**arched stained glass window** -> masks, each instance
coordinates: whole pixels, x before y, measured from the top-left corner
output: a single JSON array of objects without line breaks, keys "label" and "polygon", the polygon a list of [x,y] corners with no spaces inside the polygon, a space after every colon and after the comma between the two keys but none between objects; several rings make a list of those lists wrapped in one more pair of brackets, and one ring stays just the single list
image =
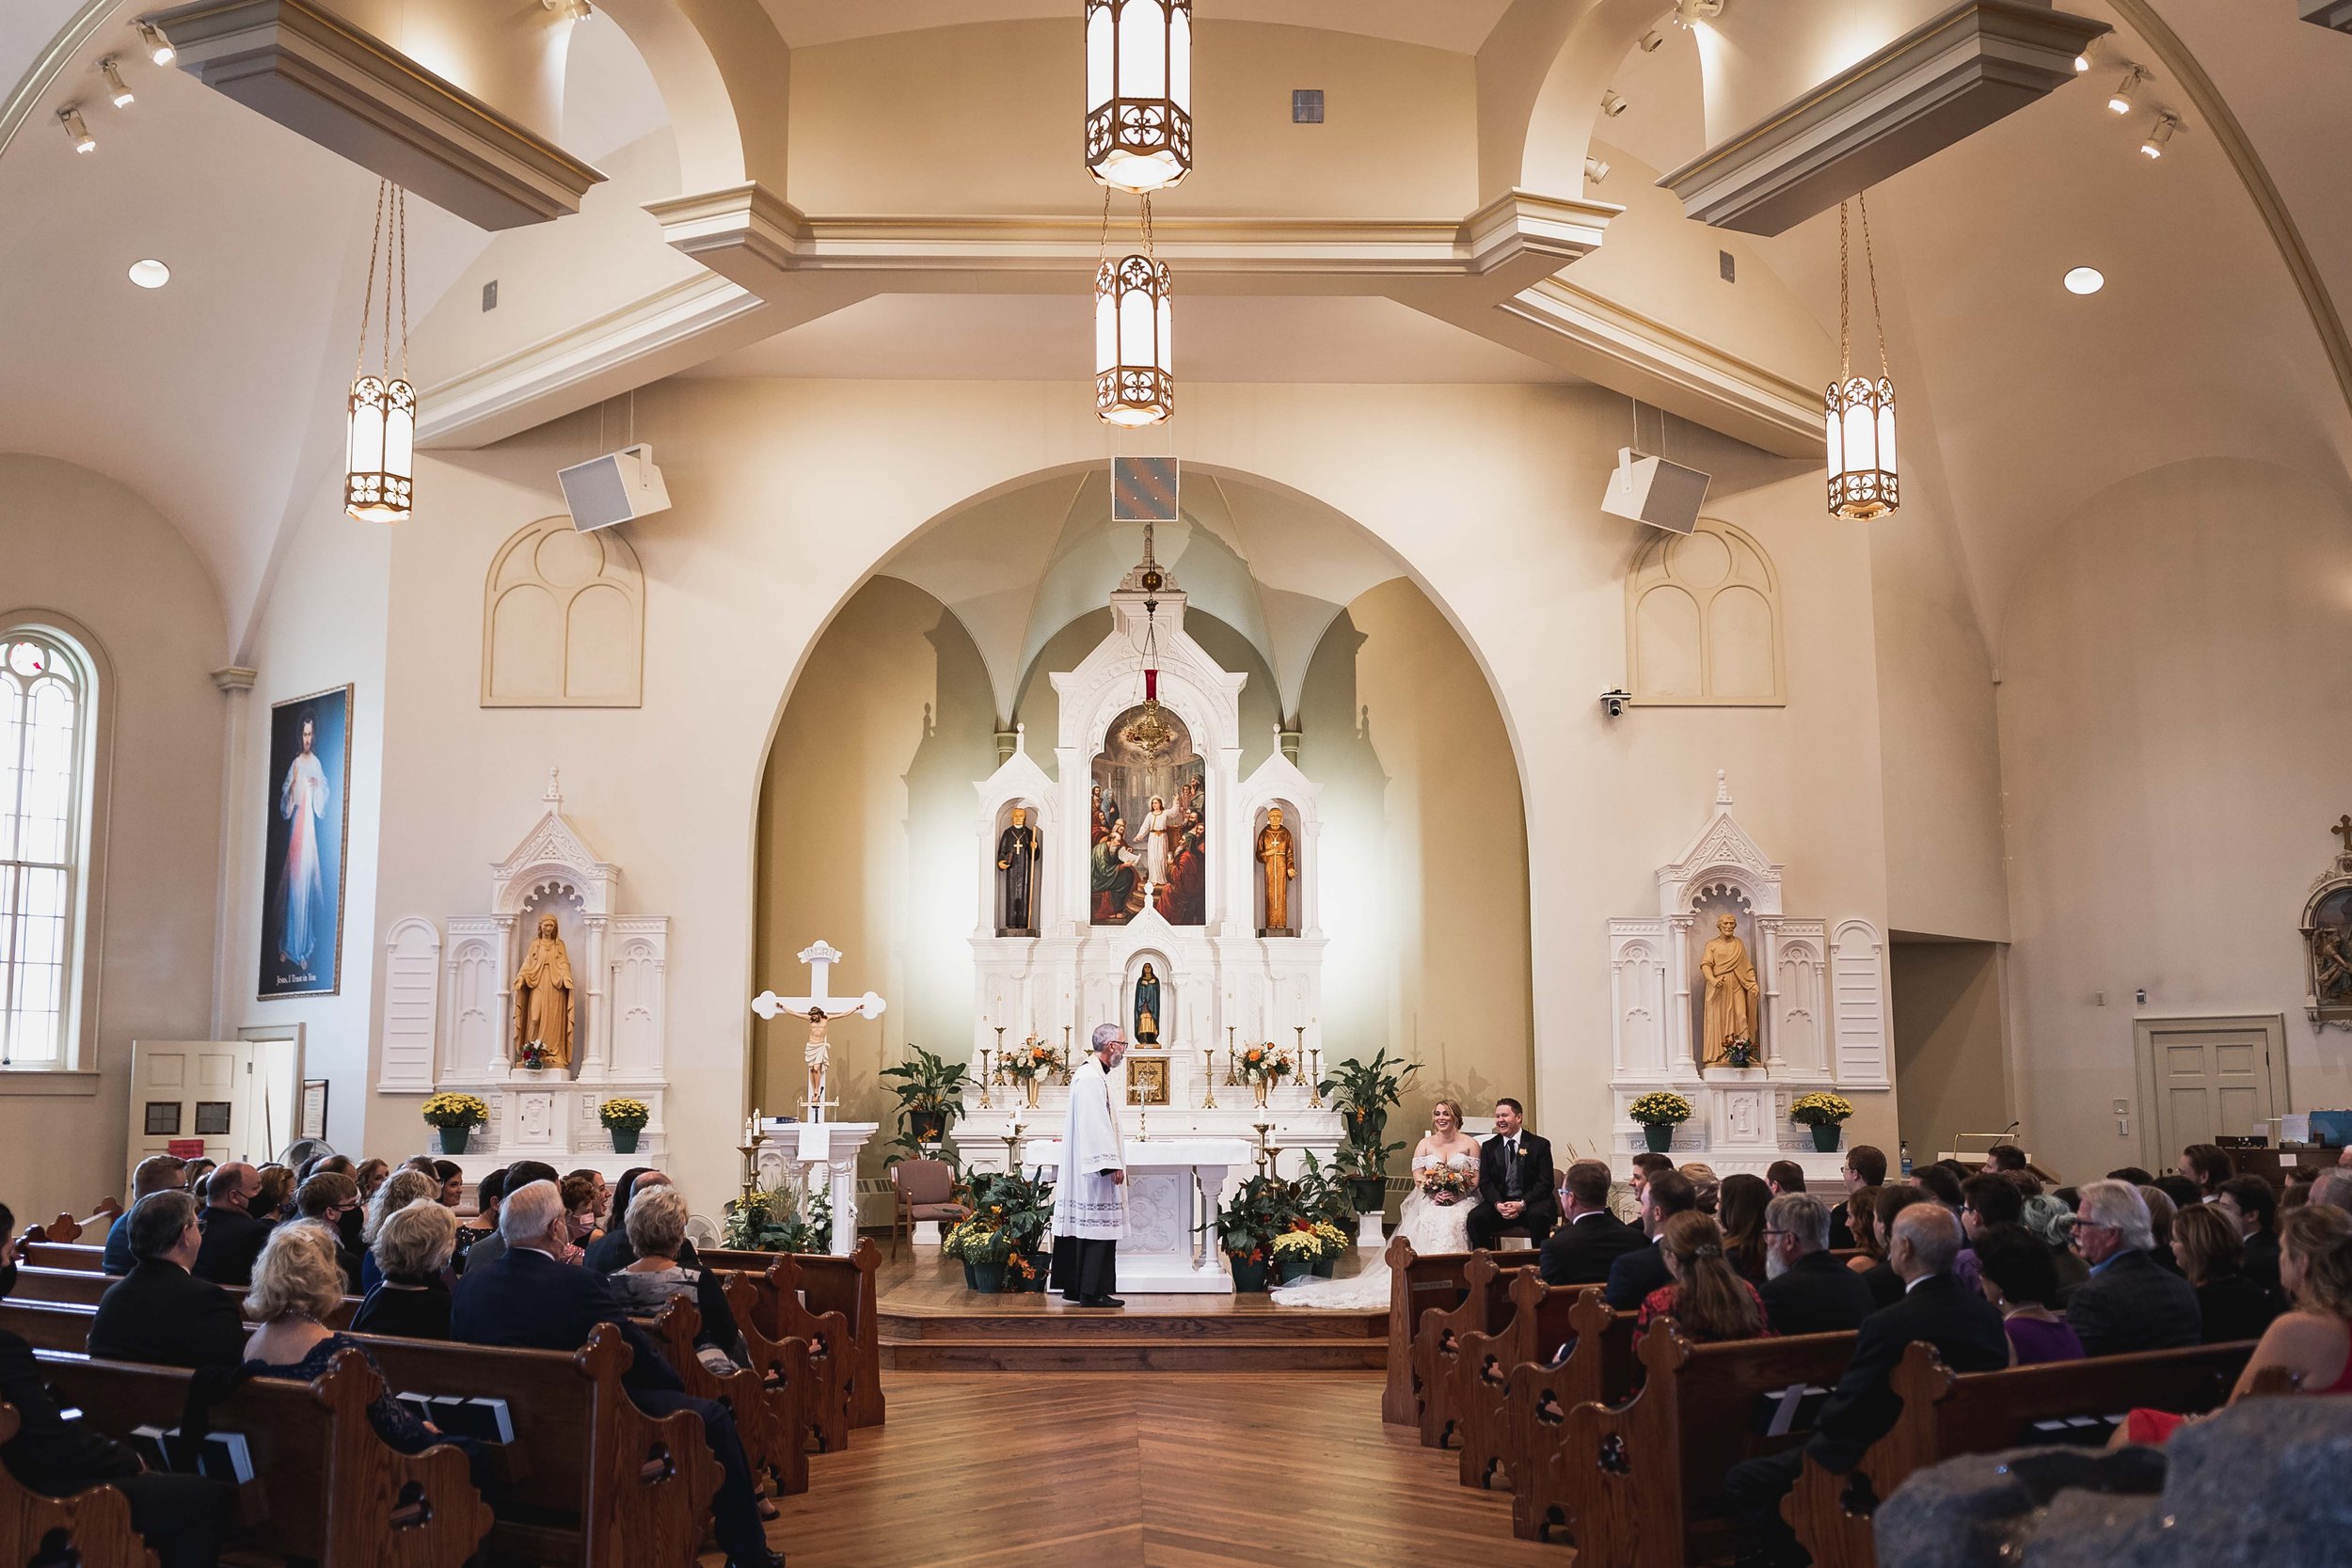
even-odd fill
[{"label": "arched stained glass window", "polygon": [[87,814],[88,735],[95,694],[87,662],[63,639],[37,628],[18,627],[0,632],[0,1067],[52,1068],[67,1066],[76,955],[81,935],[78,906]]}]

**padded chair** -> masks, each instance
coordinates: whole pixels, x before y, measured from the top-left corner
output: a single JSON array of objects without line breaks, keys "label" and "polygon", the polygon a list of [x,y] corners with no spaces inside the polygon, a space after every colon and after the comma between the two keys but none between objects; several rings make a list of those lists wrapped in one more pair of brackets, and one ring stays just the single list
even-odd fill
[{"label": "padded chair", "polygon": [[895,1198],[891,1243],[893,1259],[897,1256],[902,1227],[911,1240],[913,1226],[922,1221],[959,1222],[970,1216],[970,1208],[953,1200],[954,1170],[947,1162],[930,1159],[904,1160],[889,1167]]}]

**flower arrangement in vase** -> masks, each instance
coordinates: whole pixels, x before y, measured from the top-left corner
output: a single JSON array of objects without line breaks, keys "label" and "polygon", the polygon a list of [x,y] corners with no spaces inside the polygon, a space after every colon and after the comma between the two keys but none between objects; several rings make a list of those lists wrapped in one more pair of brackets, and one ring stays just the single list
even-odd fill
[{"label": "flower arrangement in vase", "polygon": [[516,1064],[525,1069],[535,1072],[545,1069],[552,1064],[552,1054],[543,1041],[534,1039],[524,1043],[517,1053]]},{"label": "flower arrangement in vase", "polygon": [[1295,1073],[1296,1068],[1291,1057],[1270,1042],[1247,1047],[1238,1057],[1237,1067],[1243,1081],[1251,1086],[1257,1106],[1266,1106],[1269,1089],[1281,1080]]},{"label": "flower arrangement in vase", "polygon": [[640,1134],[650,1119],[650,1107],[644,1101],[629,1098],[616,1098],[603,1101],[598,1109],[599,1121],[609,1130],[615,1153],[632,1153],[636,1151]]},{"label": "flower arrangement in vase", "polygon": [[1017,1049],[1007,1053],[999,1065],[1003,1073],[1023,1084],[1026,1104],[1032,1108],[1038,1105],[1038,1081],[1044,1074],[1058,1068],[1058,1056],[1054,1049],[1031,1036]]},{"label": "flower arrangement in vase", "polygon": [[1810,1128],[1817,1152],[1836,1151],[1842,1137],[1842,1123],[1852,1116],[1854,1108],[1850,1101],[1833,1092],[1814,1091],[1799,1097],[1790,1104],[1790,1119]]},{"label": "flower arrangement in vase", "polygon": [[1753,1038],[1745,1035],[1733,1035],[1726,1039],[1724,1046],[1724,1066],[1743,1069],[1756,1068],[1760,1065],[1759,1052]]},{"label": "flower arrangement in vase", "polygon": [[472,1127],[487,1124],[490,1107],[481,1098],[468,1093],[443,1092],[430,1097],[421,1109],[421,1119],[439,1131],[443,1152],[449,1154],[463,1153]]},{"label": "flower arrangement in vase", "polygon": [[1694,1112],[1692,1101],[1672,1090],[1657,1090],[1645,1094],[1634,1101],[1629,1110],[1629,1118],[1643,1126],[1647,1146],[1652,1151],[1664,1152],[1670,1145],[1674,1127],[1691,1118]]}]

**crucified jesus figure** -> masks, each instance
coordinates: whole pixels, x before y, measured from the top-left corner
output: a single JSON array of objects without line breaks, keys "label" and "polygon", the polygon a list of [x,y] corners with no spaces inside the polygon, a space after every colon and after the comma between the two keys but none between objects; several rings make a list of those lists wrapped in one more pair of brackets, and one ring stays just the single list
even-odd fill
[{"label": "crucified jesus figure", "polygon": [[827,986],[829,970],[843,955],[820,940],[799,955],[800,960],[812,966],[813,977],[808,995],[783,999],[764,990],[751,1005],[755,1013],[769,1021],[787,1014],[807,1021],[811,1031],[803,1052],[808,1088],[807,1112],[811,1122],[822,1121],[830,1059],[828,1030],[831,1020],[852,1013],[870,1019],[879,1017],[886,1006],[882,999],[869,990],[861,998],[834,998]]}]

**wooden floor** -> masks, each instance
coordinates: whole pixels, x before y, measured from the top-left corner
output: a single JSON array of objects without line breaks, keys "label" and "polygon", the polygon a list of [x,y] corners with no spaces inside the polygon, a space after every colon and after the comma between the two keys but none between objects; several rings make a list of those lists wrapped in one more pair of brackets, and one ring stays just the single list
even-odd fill
[{"label": "wooden floor", "polygon": [[1274,1372],[1376,1370],[1386,1365],[1386,1309],[1334,1311],[1275,1307],[1265,1295],[1128,1295],[1123,1309],[1080,1308],[1051,1293],[977,1293],[965,1287],[961,1264],[926,1248],[885,1259],[876,1278],[882,1366],[905,1371],[1171,1371]]},{"label": "wooden floor", "polygon": [[1344,1564],[1351,1568],[1445,1568],[1470,1561],[1489,1568],[1567,1568],[1574,1553],[1512,1538],[1508,1497],[1460,1487],[1454,1453],[1420,1448],[1411,1431],[1380,1424],[1378,1375],[1304,1373],[1280,1379],[1182,1373],[1130,1376],[885,1374],[888,1424],[856,1432],[847,1451],[812,1457],[809,1493],[786,1499],[769,1538],[792,1568],[1259,1568],[1265,1564]]}]

